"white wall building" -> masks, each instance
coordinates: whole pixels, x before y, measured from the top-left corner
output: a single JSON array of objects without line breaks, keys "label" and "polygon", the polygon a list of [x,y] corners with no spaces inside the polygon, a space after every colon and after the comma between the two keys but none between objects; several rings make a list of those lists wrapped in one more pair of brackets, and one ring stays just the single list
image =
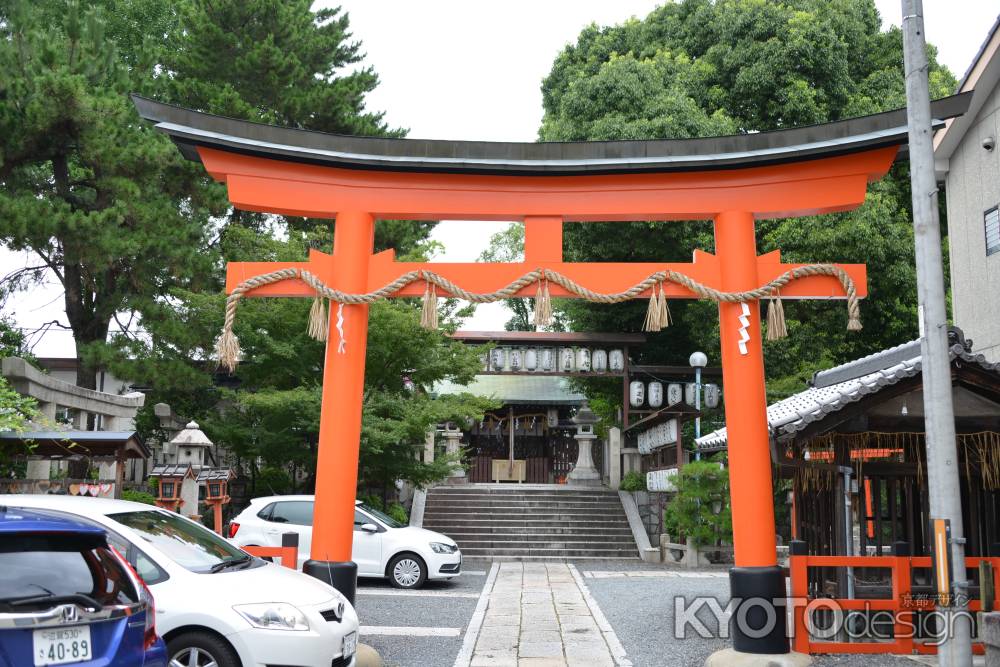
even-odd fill
[{"label": "white wall building", "polygon": [[973,352],[982,354],[991,362],[1000,362],[1000,146],[1000,27],[1000,18],[991,28],[985,42],[960,83],[959,92],[974,91],[967,114],[949,120],[944,128],[936,133],[934,141],[937,178],[945,183],[953,312],[953,320],[973,343]]}]

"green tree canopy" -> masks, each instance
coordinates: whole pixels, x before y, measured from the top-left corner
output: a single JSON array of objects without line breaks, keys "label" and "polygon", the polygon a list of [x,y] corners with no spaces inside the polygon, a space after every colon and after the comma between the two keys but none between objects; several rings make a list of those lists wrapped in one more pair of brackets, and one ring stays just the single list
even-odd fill
[{"label": "green tree canopy", "polygon": [[176,287],[197,288],[212,268],[202,252],[211,234],[210,217],[224,210],[219,191],[204,187],[205,177],[180,157],[171,142],[138,119],[126,95],[133,90],[149,90],[153,63],[145,46],[130,45],[130,58],[124,58],[108,35],[105,14],[98,5],[83,9],[77,2],[61,3],[57,19],[53,17],[56,3],[15,0],[0,7],[0,184],[0,241],[10,249],[31,251],[41,268],[51,271],[64,287],[66,313],[83,364],[77,380],[84,387],[95,388],[95,352],[104,344],[113,318],[123,311],[139,310]]},{"label": "green tree canopy", "polygon": [[[679,138],[762,131],[831,121],[905,106],[901,32],[894,27],[884,31],[873,0],[682,0],[666,3],[644,18],[609,27],[588,26],[556,59],[542,86],[544,115],[538,137],[547,140]],[[853,212],[758,223],[758,252],[780,248],[786,261],[868,263],[870,298],[861,305],[865,329],[857,335],[847,333],[841,304],[795,301],[788,305],[790,339],[764,346],[772,390],[790,387],[794,380],[822,366],[843,361],[915,337],[917,325],[909,187],[905,166],[896,165],[887,177],[870,187],[865,204]],[[574,223],[566,227],[565,256],[572,261],[689,261],[695,248],[713,251],[711,222]],[[645,362],[683,364],[694,349],[702,349],[718,359],[718,310],[710,303],[674,301],[670,305],[676,325],[654,335],[641,353]],[[608,306],[566,301],[560,306],[576,330],[640,330],[647,305],[637,302]],[[932,97],[946,96],[954,89],[955,78],[938,63],[930,47],[930,74]]]}]

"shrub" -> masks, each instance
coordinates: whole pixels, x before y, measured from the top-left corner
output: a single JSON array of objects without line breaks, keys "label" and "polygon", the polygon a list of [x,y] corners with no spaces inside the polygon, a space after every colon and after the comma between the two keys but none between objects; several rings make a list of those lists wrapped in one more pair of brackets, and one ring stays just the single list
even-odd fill
[{"label": "shrub", "polygon": [[704,460],[691,462],[684,466],[674,478],[677,492],[664,513],[664,529],[675,541],[690,538],[698,545],[711,545],[720,541],[732,543],[732,517],[729,503],[728,470],[716,462]]},{"label": "shrub", "polygon": [[401,504],[395,502],[390,504],[388,508],[385,511],[386,514],[398,522],[404,525],[409,525],[409,519],[408,514],[405,509]]},{"label": "shrub", "polygon": [[643,491],[647,490],[646,480],[646,476],[636,471],[631,471],[623,477],[619,489],[625,491]]},{"label": "shrub", "polygon": [[155,496],[150,493],[129,489],[124,489],[122,492],[122,499],[124,500],[152,505],[155,505]]},{"label": "shrub", "polygon": [[380,511],[384,511],[385,509],[383,500],[381,496],[374,494],[369,494],[365,495],[359,495],[358,499],[367,506]]}]

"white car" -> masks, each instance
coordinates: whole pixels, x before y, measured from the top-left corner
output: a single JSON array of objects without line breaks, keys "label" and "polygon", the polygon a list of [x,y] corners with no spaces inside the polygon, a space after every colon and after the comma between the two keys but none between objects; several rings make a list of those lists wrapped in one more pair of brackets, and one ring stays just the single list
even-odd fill
[{"label": "white car", "polygon": [[124,556],[153,592],[156,608],[156,628],[167,644],[169,664],[187,667],[262,667],[292,664],[303,667],[354,667],[359,625],[355,610],[339,592],[321,581],[288,568],[252,557],[208,529],[180,515],[153,506],[121,500],[51,495],[5,495],[2,502],[9,507],[44,508],[64,512],[106,529],[109,543]]},{"label": "white car", "polygon": [[[394,587],[409,589],[419,588],[427,580],[449,579],[460,575],[462,555],[456,543],[445,535],[416,527],[404,526],[382,512],[356,501],[352,558],[357,565],[359,577],[388,577]],[[299,569],[310,556],[314,495],[287,495],[257,498],[229,524],[229,538],[237,546],[280,546],[282,533],[293,531],[299,534]]]}]

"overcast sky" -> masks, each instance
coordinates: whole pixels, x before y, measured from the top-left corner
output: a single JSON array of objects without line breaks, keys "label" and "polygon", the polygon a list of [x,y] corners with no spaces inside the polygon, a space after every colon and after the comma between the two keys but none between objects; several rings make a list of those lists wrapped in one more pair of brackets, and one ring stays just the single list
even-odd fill
[{"label": "overcast sky", "polygon": [[[386,111],[386,121],[392,126],[407,128],[411,138],[535,141],[542,116],[540,84],[558,53],[590,22],[606,25],[645,15],[662,2],[642,0],[505,0],[501,2],[454,0],[342,0],[317,4],[331,6],[340,5],[349,14],[354,38],[362,41],[366,60],[380,76],[380,86],[368,96],[368,109]],[[960,79],[974,57],[1000,9],[996,0],[924,0],[927,39],[939,48],[939,57]],[[447,249],[435,261],[474,261],[490,239],[505,223],[447,221],[435,228],[434,238],[444,243]],[[19,325],[30,330],[56,318],[66,324],[60,287],[54,283],[9,300],[4,312],[14,312]],[[39,356],[74,356],[72,334],[55,328],[37,341],[33,352]],[[508,316],[500,304],[481,306],[465,329],[500,329]],[[900,24],[900,0],[875,0],[885,24]],[[23,264],[24,258],[0,251],[4,273]]]}]

